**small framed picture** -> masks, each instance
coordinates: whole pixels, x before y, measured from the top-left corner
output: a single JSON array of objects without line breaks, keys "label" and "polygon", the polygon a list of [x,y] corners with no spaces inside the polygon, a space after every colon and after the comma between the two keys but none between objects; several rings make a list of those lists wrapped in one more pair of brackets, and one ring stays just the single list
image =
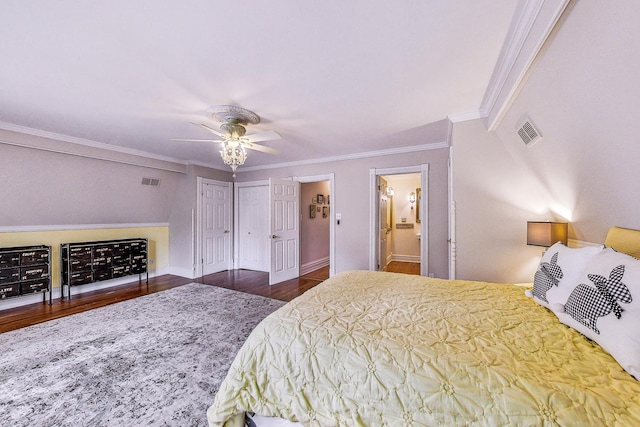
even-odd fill
[{"label": "small framed picture", "polygon": [[327,206],[323,206],[322,211],[322,216],[323,218],[327,218],[329,211],[329,207]]},{"label": "small framed picture", "polygon": [[317,197],[317,203],[320,204],[324,204],[324,196],[322,194],[318,194]]},{"label": "small framed picture", "polygon": [[318,203],[317,201],[317,197],[312,197],[312,204],[316,204]]},{"label": "small framed picture", "polygon": [[311,203],[309,212],[310,218],[315,218],[316,216],[316,205]]}]

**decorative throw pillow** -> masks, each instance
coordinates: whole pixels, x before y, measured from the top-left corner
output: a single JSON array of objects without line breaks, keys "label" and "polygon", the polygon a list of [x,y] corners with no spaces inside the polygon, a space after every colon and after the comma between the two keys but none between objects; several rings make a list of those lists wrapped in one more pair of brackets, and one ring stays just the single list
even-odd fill
[{"label": "decorative throw pillow", "polygon": [[640,378],[640,260],[607,248],[592,258],[572,291],[564,303],[555,303],[552,308],[562,323],[575,329],[597,343],[614,357],[623,368],[637,379]]},{"label": "decorative throw pillow", "polygon": [[526,292],[527,296],[533,297],[537,303],[551,309],[554,303],[564,303],[576,285],[577,281],[592,257],[603,250],[602,245],[579,248],[570,248],[559,242],[547,249],[542,258],[534,277],[533,289]]}]

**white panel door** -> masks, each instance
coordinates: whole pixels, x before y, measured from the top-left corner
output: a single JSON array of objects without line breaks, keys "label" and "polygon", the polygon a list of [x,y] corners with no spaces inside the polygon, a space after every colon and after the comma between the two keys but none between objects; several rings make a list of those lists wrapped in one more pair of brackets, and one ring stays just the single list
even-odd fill
[{"label": "white panel door", "polygon": [[229,269],[230,231],[230,194],[229,187],[224,185],[219,185],[203,182],[202,187],[202,246],[201,250],[202,258],[202,275],[205,275]]},{"label": "white panel door", "polygon": [[261,186],[240,187],[238,191],[238,268],[260,271],[269,272],[270,231],[269,222],[269,188],[266,184]]},{"label": "white panel door", "polygon": [[275,284],[287,280],[298,277],[300,269],[299,262],[299,243],[300,239],[299,222],[300,215],[299,208],[299,195],[300,183],[295,181],[269,179],[270,194],[269,198],[270,208],[271,247],[270,274],[270,284]]}]

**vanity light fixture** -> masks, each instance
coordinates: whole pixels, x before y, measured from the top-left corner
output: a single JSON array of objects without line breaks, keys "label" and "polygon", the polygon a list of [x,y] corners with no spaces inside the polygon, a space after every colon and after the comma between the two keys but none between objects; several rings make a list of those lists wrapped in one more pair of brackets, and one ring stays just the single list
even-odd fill
[{"label": "vanity light fixture", "polygon": [[393,187],[389,187],[391,186],[387,187],[386,194],[387,196],[392,197],[394,195],[394,191]]},{"label": "vanity light fixture", "polygon": [[413,211],[414,207],[415,206],[413,206],[416,201],[416,194],[415,192],[411,192],[409,195],[409,200],[411,204],[411,208]]}]

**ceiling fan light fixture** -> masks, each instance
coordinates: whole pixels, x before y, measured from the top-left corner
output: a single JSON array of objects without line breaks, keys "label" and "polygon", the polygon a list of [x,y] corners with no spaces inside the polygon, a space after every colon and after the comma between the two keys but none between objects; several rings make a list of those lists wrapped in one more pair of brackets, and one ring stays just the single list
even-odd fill
[{"label": "ceiling fan light fixture", "polygon": [[233,177],[236,178],[236,171],[237,167],[242,165],[246,162],[247,154],[244,145],[239,139],[234,138],[230,138],[222,142],[222,148],[220,152],[221,156],[223,160],[226,165],[230,166],[233,172]]},{"label": "ceiling fan light fixture", "polygon": [[220,128],[222,132],[226,134],[232,138],[238,138],[243,137],[246,133],[246,129],[242,124],[231,122],[221,124]]},{"label": "ceiling fan light fixture", "polygon": [[196,141],[221,142],[221,147],[220,154],[224,163],[232,168],[234,178],[236,175],[236,169],[245,163],[247,155],[247,148],[269,154],[278,154],[278,150],[255,143],[282,138],[276,131],[267,131],[246,135],[246,124],[258,124],[261,118],[255,113],[241,107],[227,105],[211,106],[206,111],[214,121],[224,122],[220,125],[220,132],[205,124],[194,122],[190,122],[214,134],[221,139],[200,140],[192,139],[173,139],[176,141]]}]

